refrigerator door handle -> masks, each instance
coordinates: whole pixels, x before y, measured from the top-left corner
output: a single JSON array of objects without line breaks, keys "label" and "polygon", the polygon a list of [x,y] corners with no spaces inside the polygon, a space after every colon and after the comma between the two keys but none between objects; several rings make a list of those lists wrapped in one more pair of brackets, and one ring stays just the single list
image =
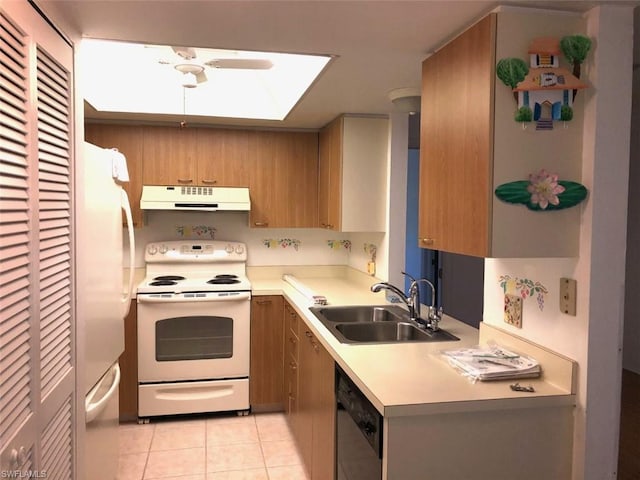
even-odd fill
[{"label": "refrigerator door handle", "polygon": [[90,423],[102,412],[115,392],[120,382],[121,375],[119,365],[116,363],[113,368],[114,373],[112,385],[110,386],[108,390],[102,398],[95,402],[93,398],[101,384],[101,382],[88,394],[85,403],[85,419],[86,423]]},{"label": "refrigerator door handle", "polygon": [[135,260],[135,244],[134,229],[130,203],[126,191],[121,188],[121,205],[122,209],[125,213],[127,224],[127,228],[129,239],[129,276],[127,288],[123,295],[123,318],[128,315],[130,308],[133,288]]}]

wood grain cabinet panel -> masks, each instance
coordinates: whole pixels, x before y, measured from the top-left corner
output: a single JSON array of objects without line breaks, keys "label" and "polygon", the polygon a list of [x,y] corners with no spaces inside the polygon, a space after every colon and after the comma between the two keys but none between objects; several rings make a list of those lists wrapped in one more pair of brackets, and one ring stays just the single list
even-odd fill
[{"label": "wood grain cabinet panel", "polygon": [[143,225],[143,214],[140,208],[140,200],[142,191],[143,159],[143,126],[127,125],[94,124],[85,124],[85,141],[104,148],[116,148],[126,156],[130,181],[123,184],[123,188],[127,193],[131,206],[133,223],[136,228]]},{"label": "wood grain cabinet panel", "polygon": [[510,88],[497,79],[495,65],[499,59],[513,57],[529,60],[527,54],[530,42],[544,30],[545,34],[559,38],[581,31],[581,20],[577,18],[561,18],[547,12],[504,12],[490,14],[423,61],[422,81],[419,223],[418,242],[420,247],[479,257],[572,257],[579,253],[580,208],[541,212],[500,201],[493,193],[500,184],[522,180],[543,169],[559,175],[560,179],[577,181],[581,178],[582,106],[580,93],[573,105],[574,119],[564,128],[558,121],[552,130],[536,130],[536,122],[528,123],[526,130],[513,120],[517,105]]},{"label": "wood grain cabinet panel", "polygon": [[254,131],[249,134],[250,170],[249,184],[251,199],[250,226],[255,227],[284,228],[309,228],[317,226],[318,172],[318,133],[296,132]]},{"label": "wood grain cabinet panel", "polygon": [[288,377],[288,394],[293,400],[286,411],[288,419],[309,477],[313,480],[330,480],[334,478],[335,449],[335,424],[336,406],[334,390],[335,374],[335,363],[331,356],[292,307],[286,302],[284,309],[285,321],[285,349],[289,365],[285,365],[285,377]]},{"label": "wood grain cabinet panel", "polygon": [[284,323],[283,310],[283,299],[281,295],[275,296],[257,296],[252,298],[251,305],[250,380],[250,400],[251,408],[255,411],[272,411],[284,409],[283,365],[284,359],[283,336]]},{"label": "wood grain cabinet panel", "polygon": [[198,185],[196,153],[197,135],[197,129],[163,126],[144,126],[143,149],[144,160],[143,185]]},{"label": "wood grain cabinet panel", "polygon": [[138,416],[138,367],[137,344],[137,303],[133,298],[128,315],[124,318],[125,343],[125,347],[124,351],[119,358],[119,362],[121,373],[121,378],[119,392],[119,414],[120,422],[124,422],[135,421]]},{"label": "wood grain cabinet panel", "polygon": [[198,128],[196,134],[196,142],[197,184],[205,186],[232,187],[249,187],[249,181],[249,132],[244,130],[206,128]]}]

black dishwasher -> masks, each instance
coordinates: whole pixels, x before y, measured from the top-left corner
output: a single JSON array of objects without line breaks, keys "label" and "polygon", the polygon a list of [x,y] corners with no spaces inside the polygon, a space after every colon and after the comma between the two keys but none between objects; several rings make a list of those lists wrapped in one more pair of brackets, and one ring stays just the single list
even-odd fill
[{"label": "black dishwasher", "polygon": [[336,366],[336,394],[337,408],[336,447],[336,480],[382,480],[382,455],[383,417],[345,373],[342,369]]}]

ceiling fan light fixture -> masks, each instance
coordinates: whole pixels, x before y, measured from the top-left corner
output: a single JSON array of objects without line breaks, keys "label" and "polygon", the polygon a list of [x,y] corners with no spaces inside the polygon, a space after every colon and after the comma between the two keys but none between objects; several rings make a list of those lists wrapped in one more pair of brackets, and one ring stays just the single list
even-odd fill
[{"label": "ceiling fan light fixture", "polygon": [[197,79],[195,74],[190,72],[188,72],[183,74],[182,81],[182,86],[185,88],[194,88],[198,85]]}]

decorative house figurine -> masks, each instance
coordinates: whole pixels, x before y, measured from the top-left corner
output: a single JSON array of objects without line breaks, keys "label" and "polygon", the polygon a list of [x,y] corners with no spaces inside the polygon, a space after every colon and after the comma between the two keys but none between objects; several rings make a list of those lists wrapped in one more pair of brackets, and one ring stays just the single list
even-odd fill
[{"label": "decorative house figurine", "polygon": [[[512,88],[515,96],[517,93],[518,110],[516,117],[516,121],[536,121],[536,130],[546,130],[553,129],[553,120],[570,121],[573,117],[573,107],[574,92],[588,87],[568,70],[559,66],[559,57],[561,52],[559,39],[552,37],[534,38],[529,47],[529,70],[524,72],[521,67],[517,71],[512,68],[505,72],[505,68],[510,66],[518,59],[504,59],[499,61],[497,72],[498,76],[504,83]],[[584,60],[590,45],[590,41],[580,61]],[[518,80],[514,88],[514,79]],[[572,57],[571,61],[575,62],[576,58]]]}]

